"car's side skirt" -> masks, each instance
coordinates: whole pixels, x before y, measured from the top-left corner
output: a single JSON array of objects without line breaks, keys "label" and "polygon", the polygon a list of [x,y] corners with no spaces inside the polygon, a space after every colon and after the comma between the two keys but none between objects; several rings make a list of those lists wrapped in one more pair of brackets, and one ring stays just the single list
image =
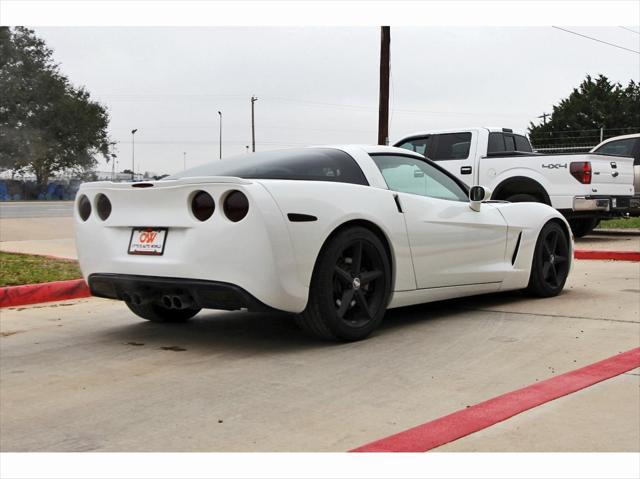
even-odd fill
[{"label": "car's side skirt", "polygon": [[398,291],[394,292],[388,307],[389,309],[394,308],[455,298],[501,291],[502,282],[492,282],[490,283],[481,283],[451,286],[420,289],[408,291]]}]

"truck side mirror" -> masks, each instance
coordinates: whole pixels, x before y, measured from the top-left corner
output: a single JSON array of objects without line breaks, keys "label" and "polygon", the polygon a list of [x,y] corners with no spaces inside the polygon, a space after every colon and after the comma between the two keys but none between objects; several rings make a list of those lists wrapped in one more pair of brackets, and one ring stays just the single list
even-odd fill
[{"label": "truck side mirror", "polygon": [[470,202],[469,205],[472,210],[476,211],[480,211],[481,205],[482,202],[490,198],[491,192],[487,190],[481,186],[472,186],[469,192],[469,198]]}]

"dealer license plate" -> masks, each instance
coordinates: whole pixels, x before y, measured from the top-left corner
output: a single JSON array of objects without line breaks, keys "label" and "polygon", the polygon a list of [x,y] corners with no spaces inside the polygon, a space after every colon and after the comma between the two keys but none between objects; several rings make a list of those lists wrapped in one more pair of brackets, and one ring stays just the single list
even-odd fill
[{"label": "dealer license plate", "polygon": [[153,255],[163,255],[168,229],[166,228],[146,228],[134,228],[133,227],[128,252],[130,254]]}]

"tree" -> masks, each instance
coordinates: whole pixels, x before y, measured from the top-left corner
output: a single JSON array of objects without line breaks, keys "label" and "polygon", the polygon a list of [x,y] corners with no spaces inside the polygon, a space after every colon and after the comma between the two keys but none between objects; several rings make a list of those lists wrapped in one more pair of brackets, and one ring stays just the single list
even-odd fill
[{"label": "tree", "polygon": [[109,151],[111,144],[107,132],[109,117],[105,107],[91,99],[84,87],[74,87],[62,73],[52,57],[53,53],[33,31],[23,27],[0,27],[0,137],[0,168],[34,172],[39,188],[45,187],[51,175],[62,170],[85,171],[96,164],[96,155],[101,154],[109,161]]},{"label": "tree", "polygon": [[585,145],[597,143],[599,138],[599,129],[604,128],[608,136],[615,136],[640,131],[640,85],[632,80],[625,88],[619,83],[613,83],[603,75],[599,75],[595,80],[588,76],[567,98],[560,101],[558,105],[554,106],[551,120],[539,125],[530,124],[529,131],[531,141],[537,148],[559,143],[570,145]]}]

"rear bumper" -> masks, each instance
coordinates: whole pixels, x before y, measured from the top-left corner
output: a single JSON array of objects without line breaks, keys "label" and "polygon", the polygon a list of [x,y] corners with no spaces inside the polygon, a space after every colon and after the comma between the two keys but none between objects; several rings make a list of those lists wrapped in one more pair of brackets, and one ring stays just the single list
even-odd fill
[{"label": "rear bumper", "polygon": [[104,273],[95,273],[88,276],[88,284],[92,295],[109,299],[124,300],[136,293],[146,302],[159,302],[164,295],[188,295],[195,306],[202,308],[226,310],[233,310],[246,309],[250,311],[274,311],[275,309],[263,303],[241,287],[233,284],[216,281],[190,279]]},{"label": "rear bumper", "polygon": [[582,197],[574,197],[573,202],[573,211],[578,212],[590,212],[609,213],[613,215],[626,213],[630,209],[633,198],[632,196],[586,196]]}]

